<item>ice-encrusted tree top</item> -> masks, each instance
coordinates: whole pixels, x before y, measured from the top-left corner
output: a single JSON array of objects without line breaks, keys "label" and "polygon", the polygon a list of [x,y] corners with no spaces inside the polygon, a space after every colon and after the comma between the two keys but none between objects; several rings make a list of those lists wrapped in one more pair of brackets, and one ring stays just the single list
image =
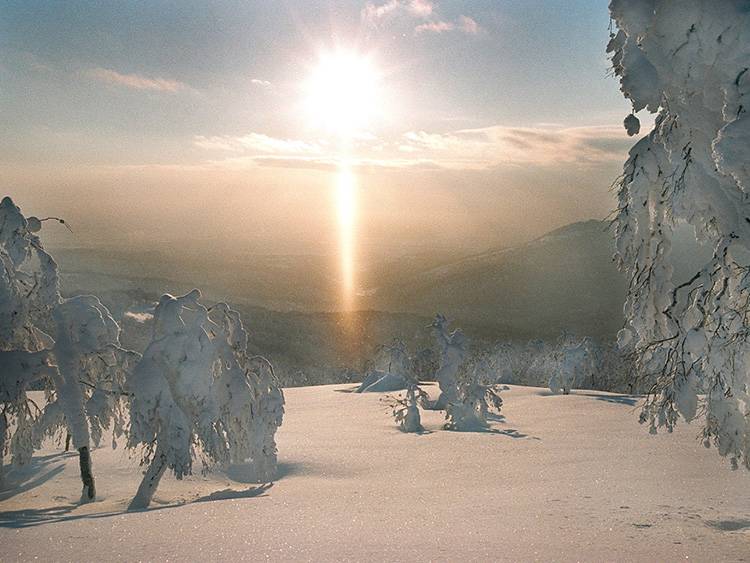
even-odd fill
[{"label": "ice-encrusted tree top", "polygon": [[[632,101],[633,109],[657,112],[654,129],[632,148],[618,189],[617,258],[632,277],[625,312],[634,331],[642,369],[653,375],[655,385],[642,417],[654,427],[663,425],[671,429],[680,414],[689,420],[697,414],[698,397],[705,394],[706,440],[717,445],[721,454],[750,466],[750,443],[748,339],[750,324],[750,271],[747,252],[750,248],[750,126],[750,2],[737,0],[613,0],[609,8],[618,30],[607,46],[624,95]],[[695,226],[697,238],[714,249],[712,258],[690,279],[674,279],[671,259],[673,228],[680,220]],[[631,115],[624,124],[630,133],[639,128]],[[619,340],[626,345],[631,338],[622,333]]]},{"label": "ice-encrusted tree top", "polygon": [[38,237],[35,233],[40,227],[40,221],[32,217],[27,220],[9,197],[4,197],[0,203],[0,264],[2,271],[0,278],[0,349],[5,350],[20,348],[31,350],[39,350],[41,346],[38,335],[33,328],[34,324],[60,302],[59,281],[57,265],[50,255],[44,250]]}]

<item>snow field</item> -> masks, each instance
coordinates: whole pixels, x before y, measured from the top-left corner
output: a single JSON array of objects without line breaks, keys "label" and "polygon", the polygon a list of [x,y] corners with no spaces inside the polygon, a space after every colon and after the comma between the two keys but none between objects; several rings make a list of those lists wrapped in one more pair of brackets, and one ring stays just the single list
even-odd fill
[{"label": "snow field", "polygon": [[[286,389],[287,413],[277,435],[280,468],[275,482],[268,488],[252,482],[251,464],[233,465],[204,477],[195,474],[179,481],[165,474],[149,510],[131,513],[124,512],[141,479],[141,469],[120,450],[99,447],[92,452],[98,492],[97,502],[81,505],[77,457],[47,442],[27,469],[8,471],[5,490],[0,495],[0,561],[95,561],[119,559],[129,561],[238,561],[739,561],[750,557],[750,473],[730,470],[730,463],[698,442],[699,424],[680,425],[674,434],[649,435],[647,427],[638,425],[636,398],[591,391],[573,391],[571,395],[552,395],[549,390],[513,386],[502,392],[504,406],[501,415],[491,418],[488,432],[454,432],[442,430],[444,412],[422,411],[423,435],[399,432],[380,394],[354,394],[355,386],[337,385]],[[439,389],[426,385],[433,399]]]}]

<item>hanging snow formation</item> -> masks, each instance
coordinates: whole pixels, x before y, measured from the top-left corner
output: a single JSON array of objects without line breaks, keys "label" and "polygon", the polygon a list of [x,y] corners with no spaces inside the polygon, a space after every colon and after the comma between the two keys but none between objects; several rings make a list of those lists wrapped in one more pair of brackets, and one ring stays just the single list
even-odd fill
[{"label": "hanging snow formation", "polygon": [[[747,340],[750,333],[750,121],[750,4],[745,0],[612,0],[609,10],[618,29],[607,46],[624,95],[632,101],[634,111],[644,109],[657,114],[653,130],[632,148],[618,187],[617,258],[632,280],[624,310],[636,337],[623,333],[618,339],[625,344],[634,339],[641,369],[653,377],[653,391],[641,417],[655,430],[659,425],[671,429],[681,414],[687,421],[695,417],[700,399],[705,393],[705,443],[714,443],[721,453],[750,468],[750,360]],[[713,257],[690,279],[674,279],[671,258],[673,229],[680,220],[693,225],[698,239],[713,248]],[[636,132],[638,126],[630,116],[625,125],[629,132]]]}]

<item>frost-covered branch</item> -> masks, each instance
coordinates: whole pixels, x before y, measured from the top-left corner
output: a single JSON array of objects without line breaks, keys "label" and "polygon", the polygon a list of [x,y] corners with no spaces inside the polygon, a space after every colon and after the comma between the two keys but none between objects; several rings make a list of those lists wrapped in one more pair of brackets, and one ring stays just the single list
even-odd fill
[{"label": "frost-covered branch", "polygon": [[[641,2],[613,0],[609,7],[617,29],[608,46],[615,75],[619,77],[623,94],[632,101],[634,111],[658,112],[653,130],[632,148],[618,185],[617,260],[630,276],[630,289],[624,310],[632,328],[641,371],[651,375],[652,391],[641,417],[654,430],[661,425],[671,430],[680,416],[691,421],[703,407],[705,417],[704,437],[735,462],[741,461],[750,469],[750,368],[747,357],[750,329],[750,118],[747,111],[750,98],[750,14],[746,3],[729,0],[652,0]],[[713,256],[687,280],[675,280],[671,259],[673,228],[680,221],[694,226],[697,238],[713,249]],[[623,343],[631,339],[621,334]]]}]

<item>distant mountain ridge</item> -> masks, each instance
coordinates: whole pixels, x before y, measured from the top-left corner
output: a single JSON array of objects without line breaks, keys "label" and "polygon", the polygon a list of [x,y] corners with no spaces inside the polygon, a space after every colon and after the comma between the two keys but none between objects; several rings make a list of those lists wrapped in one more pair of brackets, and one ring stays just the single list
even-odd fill
[{"label": "distant mountain ridge", "polygon": [[484,252],[461,259],[453,263],[421,272],[405,280],[395,280],[393,285],[378,288],[373,306],[387,310],[429,315],[438,312],[455,317],[455,326],[469,325],[479,332],[510,338],[556,338],[564,328],[578,335],[611,339],[624,324],[622,309],[627,291],[627,277],[614,264],[614,233],[607,222],[591,220],[567,225],[517,247]]}]

